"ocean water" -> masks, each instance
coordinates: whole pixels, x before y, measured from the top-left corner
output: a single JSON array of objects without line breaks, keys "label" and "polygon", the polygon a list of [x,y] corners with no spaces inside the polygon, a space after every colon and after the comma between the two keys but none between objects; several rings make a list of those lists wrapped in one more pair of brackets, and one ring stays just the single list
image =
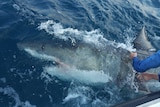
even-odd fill
[{"label": "ocean water", "polygon": [[[17,43],[26,40],[30,40],[32,45],[32,41],[41,40],[43,45],[46,39],[58,41],[57,44],[69,45],[64,43],[76,44],[77,41],[82,41],[88,44],[93,44],[98,47],[104,46],[105,42],[109,42],[118,46],[122,47],[127,50],[133,50],[133,41],[142,27],[145,26],[149,39],[156,48],[159,49],[160,33],[160,0],[84,0],[19,0],[0,0],[0,106],[3,107],[108,107],[145,95],[129,87],[120,88],[111,82],[108,82],[115,77],[110,75],[110,73],[105,73],[102,71],[90,70],[92,71],[80,70],[74,68],[67,73],[62,69],[58,69],[53,62],[54,56],[51,56],[39,53],[32,50],[23,51],[18,48]],[[94,64],[94,58],[89,61],[89,63]],[[86,58],[92,56],[83,56]],[[67,53],[63,53],[67,55]]]}]

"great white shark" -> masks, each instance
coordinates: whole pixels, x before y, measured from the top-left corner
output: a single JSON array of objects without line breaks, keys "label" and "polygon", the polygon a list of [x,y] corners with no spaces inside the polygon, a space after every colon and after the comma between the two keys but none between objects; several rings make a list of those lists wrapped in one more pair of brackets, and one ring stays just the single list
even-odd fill
[{"label": "great white shark", "polygon": [[[127,80],[128,77],[132,78],[133,75],[135,75],[132,65],[132,61],[129,56],[130,56],[130,51],[120,47],[116,47],[109,44],[104,46],[105,47],[96,47],[95,45],[89,44],[83,42],[79,42],[75,44],[61,40],[45,39],[38,39],[30,40],[32,39],[29,40],[25,40],[18,43],[17,42],[17,47],[21,50],[23,50],[29,53],[29,50],[33,50],[36,52],[41,54],[42,56],[38,57],[42,59],[43,59],[44,56],[45,55],[53,56],[52,59],[58,64],[56,65],[66,65],[73,66],[80,70],[93,71],[103,71],[103,72],[108,74],[112,77],[112,81],[114,81],[121,85],[123,84],[124,87],[124,83],[128,84],[132,84],[130,83],[126,83],[127,82],[132,82]],[[134,41],[134,47],[136,48],[138,55],[138,57],[143,59],[144,58],[154,53],[156,50],[152,45],[148,39],[146,34],[145,27],[143,27],[138,35]],[[138,86],[144,88],[141,90],[148,90],[147,87],[143,86],[143,84],[138,81]],[[155,70],[150,71],[154,73]],[[49,61],[51,58],[48,58]],[[46,59],[47,58],[44,58],[45,61]]]}]

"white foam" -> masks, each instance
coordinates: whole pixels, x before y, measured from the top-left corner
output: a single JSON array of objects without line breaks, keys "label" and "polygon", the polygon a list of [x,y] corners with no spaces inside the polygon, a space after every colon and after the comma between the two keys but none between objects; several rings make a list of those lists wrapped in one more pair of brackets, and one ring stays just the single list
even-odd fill
[{"label": "white foam", "polygon": [[134,71],[132,74],[128,74],[128,76],[126,76],[126,80],[125,83],[129,85],[131,88],[132,89],[134,89],[137,94],[139,92],[138,88],[139,90],[139,87],[134,81],[136,73],[136,72],[132,67],[133,72]]},{"label": "white foam", "polygon": [[35,105],[31,105],[29,101],[22,102],[19,97],[19,96],[16,92],[12,87],[6,87],[4,88],[0,87],[0,93],[3,93],[5,95],[9,96],[9,97],[14,99],[15,103],[16,104],[12,107],[37,107]]},{"label": "white foam", "polygon": [[107,39],[104,38],[102,32],[99,31],[101,30],[95,29],[97,30],[87,31],[81,31],[77,29],[69,28],[64,28],[60,23],[56,23],[51,20],[47,20],[49,21],[43,22],[41,23],[38,28],[41,30],[45,30],[48,33],[52,35],[54,34],[55,37],[61,39],[66,40],[71,39],[74,43],[77,40],[81,40],[87,43],[91,43],[96,45],[99,46],[103,45],[102,41],[105,42],[103,41],[107,42]]},{"label": "white foam", "polygon": [[79,95],[75,93],[74,94],[70,94],[66,97],[65,98],[63,101],[63,103],[67,102],[72,99],[79,97],[81,95]]},{"label": "white foam", "polygon": [[131,42],[126,43],[128,44],[121,43],[117,43],[117,46],[115,47],[119,48],[119,47],[127,50],[131,52],[135,52],[136,50],[136,49],[132,47],[134,46],[129,43]]},{"label": "white foam", "polygon": [[74,42],[75,44],[76,40],[80,40],[84,42],[89,44],[93,44],[98,47],[105,47],[107,43],[108,44],[112,45],[116,47],[120,47],[130,51],[133,51],[133,45],[131,44],[133,40],[134,39],[127,36],[126,41],[125,39],[126,43],[121,43],[113,41],[110,41],[105,38],[102,32],[98,29],[97,29],[90,31],[82,31],[77,29],[69,28],[65,28],[59,23],[55,23],[55,22],[51,20],[47,20],[49,21],[43,22],[38,26],[38,29],[43,30],[44,30],[48,33],[52,35],[54,35],[54,37],[65,40],[71,39],[73,44]]},{"label": "white foam", "polygon": [[63,99],[63,103],[66,103],[72,100],[75,102],[77,103],[75,104],[81,104],[79,105],[84,104],[85,104],[89,103],[92,99],[92,94],[95,94],[91,88],[86,86],[77,86],[73,83],[71,83],[71,85],[69,89],[68,88],[68,93],[66,97]]}]

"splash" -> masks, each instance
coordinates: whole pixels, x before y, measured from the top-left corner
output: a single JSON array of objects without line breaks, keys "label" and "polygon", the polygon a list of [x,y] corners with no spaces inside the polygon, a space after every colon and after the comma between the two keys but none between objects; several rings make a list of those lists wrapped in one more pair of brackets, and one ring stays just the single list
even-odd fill
[{"label": "splash", "polygon": [[75,83],[71,83],[71,85],[69,89],[68,88],[68,93],[64,99],[63,100],[63,104],[72,103],[74,103],[80,105],[87,104],[91,102],[92,100],[92,96],[94,93],[94,92],[90,87],[84,86],[77,86],[73,84]]},{"label": "splash", "polygon": [[115,102],[116,101],[115,99],[118,95],[119,94],[115,94],[113,97],[113,91],[115,91],[115,89],[112,90],[112,92],[108,90],[111,90],[111,88],[108,88],[110,87],[106,85],[108,89],[102,89],[94,90],[93,88],[86,86],[78,85],[73,82],[72,81],[68,90],[67,89],[67,94],[63,99],[63,104],[67,106],[74,106],[79,107],[83,106],[102,107],[108,107],[112,106],[113,98]]},{"label": "splash", "polygon": [[127,36],[126,41],[126,43],[121,43],[113,41],[110,41],[104,37],[103,33],[98,29],[97,29],[90,31],[82,31],[77,29],[69,28],[64,28],[62,25],[62,24],[54,22],[55,21],[49,20],[45,22],[42,22],[38,27],[39,30],[45,30],[48,34],[52,35],[57,38],[62,39],[66,41],[70,39],[71,41],[72,39],[72,43],[76,43],[77,40],[79,40],[89,44],[92,44],[99,48],[104,47],[107,45],[111,45],[117,48],[119,48],[120,47],[129,51],[132,51],[136,49],[133,49],[133,45],[131,43],[133,42],[133,38],[131,38]]},{"label": "splash", "polygon": [[64,28],[60,23],[56,23],[51,20],[47,20],[49,21],[43,22],[39,25],[38,29],[43,30],[44,30],[48,33],[55,36],[57,38],[62,39],[67,41],[67,40],[71,39],[73,43],[77,41],[75,40],[80,40],[87,43],[93,44],[99,46],[103,46],[105,42],[109,41],[103,37],[102,32],[99,31],[101,30],[95,29],[97,30],[87,31],[79,31],[78,29],[68,28]]}]

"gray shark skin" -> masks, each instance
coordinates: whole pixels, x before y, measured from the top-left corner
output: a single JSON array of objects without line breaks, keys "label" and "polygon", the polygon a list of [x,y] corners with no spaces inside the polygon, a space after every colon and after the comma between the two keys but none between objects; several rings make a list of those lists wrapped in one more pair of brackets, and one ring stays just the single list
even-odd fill
[{"label": "gray shark skin", "polygon": [[147,35],[146,37],[146,32],[145,27],[143,27],[139,34],[134,41],[134,45],[137,50],[151,51],[156,51],[156,50],[149,41]]},{"label": "gray shark skin", "polygon": [[[51,39],[47,39],[43,38],[43,40],[39,39],[31,40],[25,40],[17,44],[17,47],[21,50],[30,49],[34,50],[39,53],[48,55],[53,56],[57,58],[62,62],[68,65],[74,66],[78,69],[91,71],[90,70],[100,71],[104,71],[104,73],[108,73],[113,78],[112,82],[113,81],[117,83],[119,87],[123,87],[127,84],[131,85],[130,81],[126,82],[128,76],[132,77],[133,74],[134,76],[132,65],[132,61],[129,57],[130,53],[129,51],[122,48],[116,48],[116,47],[109,45],[104,46],[106,47],[97,47],[94,45],[81,42],[74,44],[64,41],[59,41]],[[135,40],[134,43],[138,53],[139,58],[144,58],[153,53],[153,52],[150,53],[149,51],[154,49],[148,40],[145,31],[145,30],[144,26]],[[147,91],[148,91],[148,88],[143,85],[139,80],[139,87],[142,87],[142,90]]]},{"label": "gray shark skin", "polygon": [[147,38],[145,27],[143,27],[140,32],[136,38],[133,43],[134,43],[134,47],[136,48],[138,55],[139,58],[142,59],[149,56],[150,55],[156,52],[156,50],[152,45],[148,39],[148,36]]},{"label": "gray shark skin", "polygon": [[[42,42],[42,40],[28,40],[17,44],[18,48],[21,50],[27,49],[28,48],[34,50],[39,53],[53,56],[57,58],[62,62],[66,64],[71,66],[75,66],[77,69],[84,70],[88,70],[88,71],[92,70],[99,71],[103,70],[106,73],[113,72],[110,74],[112,77],[116,77],[120,71],[121,69],[125,70],[129,70],[128,64],[130,64],[129,53],[127,50],[119,48],[116,48],[110,45],[100,48],[95,47],[95,46],[90,44],[82,43],[81,42],[74,45],[70,43],[61,44],[54,40],[45,40],[45,42]],[[123,62],[126,66],[123,68],[122,67],[123,63],[122,65]]]}]

